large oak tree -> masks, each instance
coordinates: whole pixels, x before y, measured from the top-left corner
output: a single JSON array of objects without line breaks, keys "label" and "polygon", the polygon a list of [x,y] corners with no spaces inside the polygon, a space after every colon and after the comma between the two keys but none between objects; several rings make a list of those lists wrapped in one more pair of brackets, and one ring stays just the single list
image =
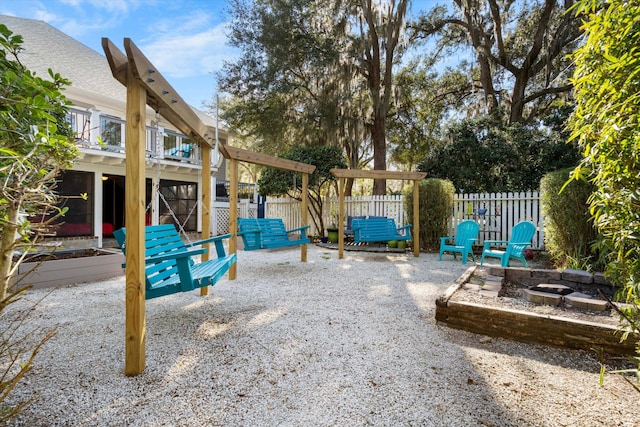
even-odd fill
[{"label": "large oak tree", "polygon": [[574,4],[574,0],[535,0],[531,1],[469,0],[454,0],[451,7],[435,7],[412,26],[414,39],[437,37],[440,47],[451,52],[461,48],[471,49],[473,62],[472,89],[482,90],[485,112],[491,115],[498,115],[503,110],[509,123],[529,123],[546,114],[558,98],[565,99],[570,97],[571,86],[568,80],[572,72],[572,63],[568,56],[578,45],[580,36],[579,17],[567,12]]}]

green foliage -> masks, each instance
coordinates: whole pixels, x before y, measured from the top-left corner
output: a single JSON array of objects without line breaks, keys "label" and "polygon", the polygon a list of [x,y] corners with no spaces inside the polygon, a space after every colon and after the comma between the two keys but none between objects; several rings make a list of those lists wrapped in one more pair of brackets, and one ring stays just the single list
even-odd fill
[{"label": "green foliage", "polygon": [[[320,232],[324,234],[324,224],[322,217],[323,198],[328,190],[328,186],[337,180],[329,171],[334,168],[345,169],[347,165],[340,149],[336,147],[324,146],[314,147],[297,147],[280,156],[281,158],[317,166],[315,170],[309,177],[308,187],[309,191],[309,208],[312,219]],[[294,198],[300,199],[300,192],[302,188],[302,178],[301,174],[285,170],[272,168],[266,168],[258,181],[259,193],[263,195],[274,195],[278,196],[287,195]]]},{"label": "green foliage", "polygon": [[589,201],[595,224],[603,238],[601,245],[603,250],[608,252],[606,276],[622,288],[617,297],[630,303],[624,310],[627,317],[622,326],[626,332],[640,332],[640,224],[640,3],[636,0],[612,0],[605,3],[592,0],[581,0],[577,4],[574,12],[588,16],[584,23],[586,42],[573,54],[576,65],[573,81],[577,106],[571,122],[572,136],[579,142],[585,157],[573,173],[574,178],[590,179],[595,189]]},{"label": "green foliage", "polygon": [[[430,178],[420,181],[419,186],[419,209],[420,241],[421,249],[431,249],[438,248],[440,237],[448,235],[448,223],[453,207],[455,188],[451,182],[447,180]],[[405,196],[405,208],[409,218],[413,218],[413,187],[406,189]]]},{"label": "green foliage", "polygon": [[446,109],[454,102],[453,97],[440,97],[439,93],[450,88],[442,86],[450,84],[449,80],[438,79],[434,72],[429,72],[431,65],[412,61],[395,76],[394,84],[398,88],[395,109],[388,119],[387,136],[390,148],[391,159],[395,164],[402,165],[404,170],[414,171],[418,163],[425,158],[431,148],[438,145],[442,134],[441,120]]},{"label": "green foliage", "polygon": [[590,215],[587,201],[593,190],[593,186],[585,181],[573,181],[563,189],[565,183],[572,169],[568,168],[546,174],[540,182],[542,212],[545,217],[545,246],[557,268],[573,268],[602,271],[601,259],[596,249],[592,246],[598,236]]},{"label": "green foliage", "polygon": [[340,51],[345,45],[345,18],[340,9],[322,1],[293,0],[289,1],[269,0],[258,2],[231,0],[230,5],[231,23],[230,43],[242,52],[237,60],[226,63],[218,78],[220,89],[233,97],[225,103],[222,115],[231,128],[240,133],[257,139],[261,145],[253,149],[273,155],[300,145],[324,144],[344,146],[347,142],[345,138],[349,124],[345,123],[357,110],[352,104],[351,81],[357,71],[355,67],[340,63]]},{"label": "green foliage", "polygon": [[461,62],[459,69],[469,68],[466,77],[468,81],[466,103],[477,110],[496,117],[502,116],[510,123],[533,123],[553,107],[555,102],[570,96],[571,87],[567,82],[567,76],[573,66],[569,55],[580,41],[579,18],[566,12],[573,2],[537,1],[526,2],[522,1],[477,1],[469,2],[456,0],[434,7],[411,26],[414,38],[424,38],[431,42],[430,50],[434,50],[431,36],[436,36],[436,51],[441,51],[448,61],[461,50],[469,57],[469,49],[473,51],[473,63],[468,67]]},{"label": "green foliage", "polygon": [[9,211],[20,209],[21,214],[28,214],[42,213],[43,206],[50,206],[55,196],[52,190],[55,185],[55,177],[58,171],[70,167],[77,154],[69,125],[64,120],[67,110],[68,102],[62,94],[61,88],[71,83],[49,69],[49,79],[45,80],[33,74],[20,63],[17,56],[21,49],[22,37],[14,34],[5,26],[0,23],[0,67],[3,71],[0,82],[0,138],[2,149],[0,160],[0,198],[3,202],[0,206],[0,237],[9,223]]},{"label": "green foliage", "polygon": [[451,180],[456,189],[468,192],[490,192],[525,191],[537,189],[544,173],[566,167],[575,165],[579,157],[577,147],[572,144],[566,144],[563,133],[550,126],[527,126],[517,123],[508,125],[488,117],[464,120],[451,126],[449,132],[449,141],[433,149],[417,168],[432,177]]},{"label": "green foliage", "polygon": [[[0,390],[0,403],[6,399],[26,373],[31,369],[34,359],[42,345],[52,336],[53,332],[36,331],[44,334],[44,338],[34,341],[32,336],[22,334],[24,325],[31,310],[26,310],[15,317],[7,313],[7,308],[19,298],[21,291],[8,288],[10,279],[44,227],[64,212],[56,209],[55,178],[60,170],[69,167],[77,155],[70,128],[64,120],[67,110],[67,102],[60,90],[70,82],[50,70],[47,80],[40,78],[24,67],[18,59],[23,37],[14,34],[4,25],[0,24],[0,131],[0,314],[4,325],[0,333],[0,363],[2,367]],[[19,403],[13,407],[3,407],[0,413],[0,419],[13,418],[29,401]],[[28,221],[28,216],[38,214],[44,215],[55,212],[46,223],[34,224]],[[15,261],[13,255],[16,249],[24,254]]]},{"label": "green foliage", "polygon": [[401,57],[407,0],[400,0],[381,8],[376,3],[333,0],[267,0],[259,1],[231,0],[230,5],[231,23],[230,43],[242,52],[236,61],[226,63],[218,79],[221,90],[233,96],[226,104],[222,115],[235,133],[256,139],[259,145],[253,150],[275,155],[299,145],[329,145],[343,147],[351,168],[358,168],[370,161],[373,153],[374,167],[386,170],[386,120],[393,101],[392,69]]}]

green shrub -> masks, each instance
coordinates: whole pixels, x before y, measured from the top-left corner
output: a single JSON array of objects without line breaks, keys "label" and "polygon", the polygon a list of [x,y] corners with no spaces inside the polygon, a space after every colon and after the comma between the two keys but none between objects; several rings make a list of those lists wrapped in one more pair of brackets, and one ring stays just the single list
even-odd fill
[{"label": "green shrub", "polygon": [[593,186],[585,181],[572,181],[561,191],[573,168],[568,168],[546,174],[542,179],[540,184],[541,192],[541,203],[542,211],[545,216],[545,246],[557,268],[575,268],[602,271],[604,266],[592,247],[597,237],[597,231],[594,226],[589,210],[588,200],[593,191]]},{"label": "green shrub", "polygon": [[[420,243],[421,249],[438,249],[440,237],[448,235],[448,222],[452,212],[455,188],[449,180],[430,178],[431,179],[422,180],[419,185],[419,209]],[[405,207],[411,220],[413,217],[413,187],[409,187],[405,197]]]}]

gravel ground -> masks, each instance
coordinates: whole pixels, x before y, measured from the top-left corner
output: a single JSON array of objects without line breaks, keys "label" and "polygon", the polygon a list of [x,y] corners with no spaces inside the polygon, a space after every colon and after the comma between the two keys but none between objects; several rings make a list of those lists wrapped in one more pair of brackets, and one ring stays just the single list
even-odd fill
[{"label": "gravel ground", "polygon": [[221,280],[206,298],[195,292],[147,301],[146,369],[140,376],[124,376],[124,278],[58,289],[47,296],[47,291],[32,291],[15,307],[24,307],[46,296],[30,313],[29,325],[46,331],[53,328],[58,331],[37,356],[34,368],[8,399],[11,403],[35,396],[34,400],[10,426],[512,426],[640,426],[640,414],[637,410],[638,395],[620,376],[607,375],[603,388],[598,385],[599,365],[592,353],[490,339],[435,324],[435,300],[468,268],[453,260],[437,261],[437,253],[415,257],[347,251],[341,261],[336,251],[309,246],[308,263],[299,262],[300,250],[239,252],[237,281]]}]

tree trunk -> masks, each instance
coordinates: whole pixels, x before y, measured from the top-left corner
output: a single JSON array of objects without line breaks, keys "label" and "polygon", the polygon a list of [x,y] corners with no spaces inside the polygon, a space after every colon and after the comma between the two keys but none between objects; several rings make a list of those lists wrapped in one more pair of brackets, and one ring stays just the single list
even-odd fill
[{"label": "tree trunk", "polygon": [[0,254],[0,301],[3,301],[6,297],[12,270],[13,251],[15,247],[15,237],[18,226],[18,210],[10,207],[8,210],[8,216],[6,224],[2,229],[2,242],[0,246],[3,250]]},{"label": "tree trunk", "polygon": [[[387,169],[386,164],[386,142],[385,135],[386,119],[384,115],[376,114],[373,125],[371,129],[371,133],[374,151],[373,157],[374,161],[374,170],[379,170],[383,171]],[[373,195],[386,195],[386,179],[375,179],[373,187]]]},{"label": "tree trunk", "polygon": [[516,74],[511,99],[511,105],[509,121],[510,124],[517,123],[522,123],[523,121],[525,102],[525,92],[528,81],[526,70],[522,70],[517,76]]},{"label": "tree trunk", "polygon": [[354,184],[354,178],[347,178],[345,184],[345,197],[351,197],[352,195],[353,188]]}]

